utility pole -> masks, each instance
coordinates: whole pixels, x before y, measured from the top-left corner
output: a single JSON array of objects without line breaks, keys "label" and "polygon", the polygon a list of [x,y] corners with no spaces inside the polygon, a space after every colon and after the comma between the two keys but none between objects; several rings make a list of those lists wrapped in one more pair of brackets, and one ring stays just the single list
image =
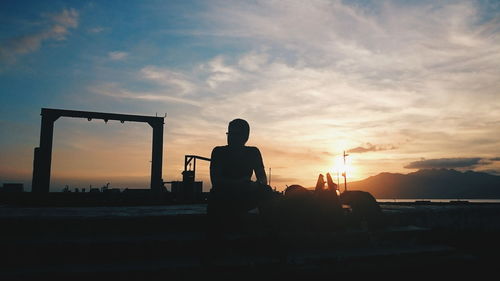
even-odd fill
[{"label": "utility pole", "polygon": [[269,174],[268,185],[271,186],[271,166],[269,169]]},{"label": "utility pole", "polygon": [[344,167],[344,171],[342,175],[344,178],[344,186],[345,190],[343,191],[347,191],[347,185],[346,176],[347,178],[346,174],[347,170],[346,161],[346,157],[350,155],[345,153],[347,152],[344,151],[343,154]]}]

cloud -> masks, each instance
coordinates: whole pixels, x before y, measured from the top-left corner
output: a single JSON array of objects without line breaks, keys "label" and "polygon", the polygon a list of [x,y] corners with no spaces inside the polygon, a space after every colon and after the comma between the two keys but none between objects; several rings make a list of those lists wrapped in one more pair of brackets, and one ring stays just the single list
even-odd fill
[{"label": "cloud", "polygon": [[500,161],[500,157],[495,157],[493,158],[488,159],[491,161]]},{"label": "cloud", "polygon": [[185,95],[193,93],[197,88],[195,84],[189,76],[184,74],[167,68],[163,68],[154,66],[145,66],[140,71],[140,77],[144,79],[155,83],[164,87],[164,90],[170,91],[174,94],[179,95]]},{"label": "cloud", "polygon": [[206,81],[210,88],[216,88],[220,84],[226,82],[232,82],[237,81],[241,78],[241,74],[239,70],[235,67],[225,64],[223,56],[217,56],[206,64],[199,67],[202,69],[206,69],[210,74]]},{"label": "cloud", "polygon": [[58,25],[64,28],[70,28],[68,27],[76,28],[78,25],[78,12],[74,9],[63,9],[60,13],[49,15],[49,19],[50,18]]},{"label": "cloud", "polygon": [[[500,70],[496,62],[500,60],[499,22],[495,20],[498,10],[490,11],[490,18],[484,15],[486,9],[480,2],[456,1],[446,3],[385,1],[362,5],[344,1],[231,1],[206,5],[207,9],[195,15],[199,29],[190,31],[212,48],[211,56],[196,62],[171,66],[162,65],[160,61],[138,66],[131,80],[140,83],[118,82],[111,87],[104,83],[93,90],[104,95],[133,102],[144,101],[150,107],[163,107],[167,112],[187,110],[182,106],[196,105],[197,109],[176,130],[191,131],[189,138],[203,137],[207,130],[201,120],[223,127],[234,117],[246,118],[255,129],[252,141],[292,153],[272,153],[274,166],[287,166],[289,174],[309,175],[287,163],[320,171],[326,164],[301,153],[311,151],[314,156],[326,150],[335,154],[347,148],[364,159],[376,157],[371,151],[395,150],[387,153],[387,163],[399,169],[406,163],[422,155],[433,158],[448,154],[467,159],[464,150],[475,155],[489,155],[500,143],[496,133],[499,123],[490,120],[500,120],[500,101],[498,97]],[[408,166],[448,166],[474,164],[453,162],[434,163],[415,161]],[[363,138],[372,142],[358,145]],[[406,143],[396,149],[392,144]]]},{"label": "cloud", "polygon": [[[108,82],[100,83],[88,87],[89,91],[95,94],[114,98],[124,100],[149,102],[149,104],[156,104],[160,103],[164,111],[166,106],[171,106],[177,110],[182,105],[201,107],[205,104],[202,93],[199,93],[199,82],[195,78],[181,72],[164,67],[160,67],[149,65],[124,75],[128,78],[119,82]],[[129,79],[135,83],[138,82],[143,85],[147,85],[147,89],[143,90],[136,87],[129,89],[130,83],[126,83]],[[191,107],[186,110],[191,110]]]},{"label": "cloud", "polygon": [[[205,117],[243,115],[251,119],[269,124],[269,129],[279,136],[273,139],[288,143],[292,140],[303,146],[332,147],[338,138],[352,144],[357,139],[371,139],[375,144],[359,146],[349,145],[357,153],[396,148],[390,145],[374,145],[378,143],[407,143],[394,157],[407,157],[425,150],[431,155],[442,153],[461,156],[464,147],[474,147],[474,154],[487,155],[500,144],[500,138],[491,138],[499,124],[489,124],[484,120],[498,120],[500,105],[498,94],[500,70],[495,62],[500,59],[499,22],[493,19],[499,10],[489,11],[479,2],[463,1],[439,4],[429,1],[410,3],[388,2],[357,5],[342,1],[270,1],[234,2],[223,5],[215,5],[200,17],[206,28],[200,32],[219,40],[225,40],[248,51],[241,54],[220,56],[214,61],[220,70],[205,68],[209,72],[207,82],[212,90],[214,101],[201,112]],[[450,144],[451,135],[456,141]]]},{"label": "cloud", "polygon": [[18,36],[5,39],[0,46],[0,61],[9,62],[14,62],[17,56],[37,51],[44,42],[52,40],[59,41],[65,40],[71,29],[78,28],[79,13],[74,9],[63,9],[60,13],[43,15],[46,19],[42,29],[37,32]]},{"label": "cloud", "polygon": [[482,164],[481,162],[482,158],[440,158],[436,159],[431,159],[423,160],[412,162],[404,167],[406,168],[411,169],[416,169],[449,168],[473,168],[477,166]]},{"label": "cloud", "polygon": [[366,145],[364,146],[359,146],[348,150],[348,152],[353,153],[362,153],[374,151],[378,151],[391,150],[396,149],[396,147],[392,145],[374,145],[370,143],[366,143]]},{"label": "cloud", "polygon": [[188,99],[183,98],[163,92],[151,92],[143,91],[145,92],[132,91],[120,88],[120,87],[112,83],[110,84],[104,84],[88,87],[89,91],[96,94],[110,97],[119,99],[132,100],[140,100],[150,102],[162,102],[174,104],[182,104],[199,107],[202,105],[200,103],[194,100]]},{"label": "cloud", "polygon": [[128,55],[128,53],[127,52],[119,51],[113,51],[108,53],[108,58],[111,60],[116,60],[114,61],[121,60],[125,59]]},{"label": "cloud", "polygon": [[99,27],[95,27],[87,29],[88,32],[91,33],[96,33],[94,34],[100,33],[104,31],[104,29],[105,28],[101,27],[97,26]]},{"label": "cloud", "polygon": [[269,56],[267,53],[261,52],[256,52],[254,51],[243,56],[239,59],[238,64],[243,69],[247,71],[253,71],[251,72],[257,71],[269,61]]}]

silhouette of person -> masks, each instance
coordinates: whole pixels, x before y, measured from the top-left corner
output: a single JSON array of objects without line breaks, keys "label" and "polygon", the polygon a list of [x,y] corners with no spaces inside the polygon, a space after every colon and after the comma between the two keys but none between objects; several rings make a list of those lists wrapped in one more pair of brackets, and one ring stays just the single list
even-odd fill
[{"label": "silhouette of person", "polygon": [[[210,170],[210,175],[212,186],[210,192],[207,210],[209,215],[226,216],[236,216],[247,213],[250,210],[258,207],[260,212],[262,212],[263,206],[274,194],[270,186],[267,185],[267,178],[261,154],[257,147],[245,146],[249,138],[250,128],[248,122],[242,119],[234,119],[228,124],[227,141],[227,146],[218,146],[214,148],[211,155]],[[256,182],[250,179],[255,172]]]}]

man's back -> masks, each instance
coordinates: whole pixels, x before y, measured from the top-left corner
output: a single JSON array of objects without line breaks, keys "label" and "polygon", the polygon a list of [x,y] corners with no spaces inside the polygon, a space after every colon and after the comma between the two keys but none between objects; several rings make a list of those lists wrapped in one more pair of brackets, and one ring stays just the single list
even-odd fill
[{"label": "man's back", "polygon": [[251,179],[254,170],[262,169],[264,167],[260,151],[256,147],[244,146],[228,146],[218,146],[213,149],[211,157],[211,161],[210,168],[212,177],[212,185],[216,186],[220,184],[219,179],[224,179],[248,181]]}]

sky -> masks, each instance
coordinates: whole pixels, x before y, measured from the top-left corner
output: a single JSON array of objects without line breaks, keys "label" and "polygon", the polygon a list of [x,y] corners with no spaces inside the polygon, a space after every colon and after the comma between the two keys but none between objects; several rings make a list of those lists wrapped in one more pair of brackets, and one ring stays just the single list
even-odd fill
[{"label": "sky", "polygon": [[[260,148],[267,172],[271,168],[271,185],[281,190],[292,184],[314,186],[318,175],[330,172],[336,177],[344,150],[348,153],[348,180],[359,180],[383,172],[408,173],[427,168],[451,168],[500,174],[500,2],[495,1],[205,1],[17,1],[3,0],[0,11],[0,183],[21,182],[30,190],[34,147],[39,143],[41,107],[158,116],[165,116],[163,177],[165,181],[180,180],[186,154],[209,157],[213,147],[226,144],[227,123],[236,118],[246,119],[252,128],[248,145]],[[51,188],[101,186],[109,182],[111,187],[149,188],[152,131],[148,124],[65,118],[55,122]],[[208,162],[199,161],[197,167],[197,180],[203,180],[205,191],[210,187]]]}]

